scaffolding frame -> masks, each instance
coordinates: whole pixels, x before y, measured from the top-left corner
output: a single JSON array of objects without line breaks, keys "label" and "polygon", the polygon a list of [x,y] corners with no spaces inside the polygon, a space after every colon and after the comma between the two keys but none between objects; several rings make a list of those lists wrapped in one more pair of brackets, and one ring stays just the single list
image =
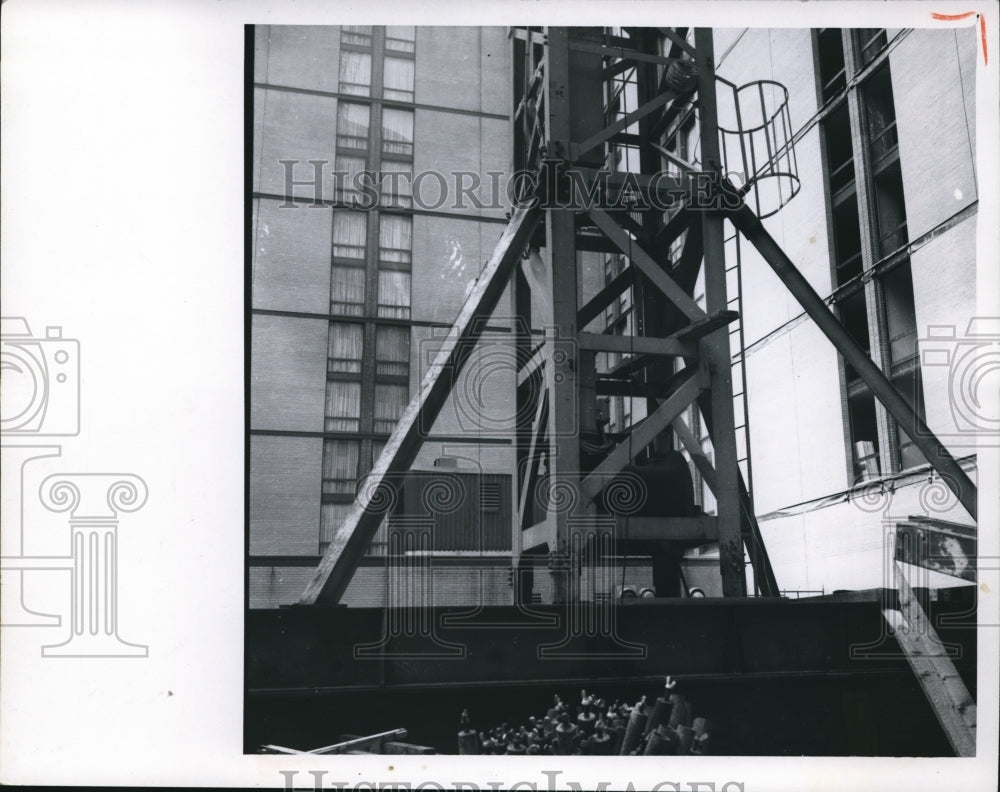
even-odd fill
[{"label": "scaffolding frame", "polygon": [[[532,291],[550,301],[552,326],[537,345],[530,333],[517,336],[518,381],[541,378],[531,405],[519,389],[517,447],[521,464],[516,477],[515,561],[542,553],[550,556],[557,604],[579,600],[579,569],[585,549],[571,534],[581,529],[566,509],[547,507],[539,520],[530,519],[527,508],[543,456],[548,478],[584,497],[580,513],[591,516],[604,484],[650,446],[679,440],[717,499],[717,515],[700,520],[664,519],[647,528],[645,539],[670,543],[718,541],[723,596],[747,596],[744,547],[753,563],[758,594],[778,596],[778,590],[738,464],[733,405],[732,362],[727,327],[738,315],[728,309],[723,233],[727,219],[760,253],[798,302],[899,424],[912,428],[914,442],[971,516],[976,518],[976,489],[966,473],[833,314],[741,198],[741,192],[726,181],[720,150],[712,30],[695,28],[693,45],[685,28],[625,28],[626,37],[594,28],[513,28],[515,168],[538,172],[533,194],[524,195],[451,330],[299,601],[303,605],[338,603],[384,515],[380,491],[412,465],[423,439],[422,428],[432,426],[508,283],[513,283],[516,322],[530,329]],[[599,350],[635,353],[624,371],[627,392],[648,398],[650,413],[589,472],[581,464],[581,433],[592,429],[595,396],[615,386],[597,376],[592,360]],[[584,305],[578,305],[578,250],[616,251],[628,257],[629,268]],[[583,328],[630,285],[635,285],[645,321],[632,337],[584,333]],[[697,171],[666,153],[657,141],[691,102],[698,116],[701,159]],[[610,79],[635,68],[639,107],[611,122],[588,101]],[[642,173],[602,178],[605,146],[620,142],[638,146]],[[653,211],[637,216],[627,198],[636,192],[686,194],[687,200],[667,219]],[[573,179],[607,199],[615,209],[558,205]],[[681,415],[691,404],[697,404],[712,441],[714,460],[710,461]],[[704,273],[706,307],[703,311],[691,297],[699,271]],[[656,178],[663,155],[682,170],[678,177]],[[678,261],[670,261],[669,245],[687,231]],[[524,260],[542,263],[534,268],[518,266]],[[676,359],[685,365],[675,374]]]}]

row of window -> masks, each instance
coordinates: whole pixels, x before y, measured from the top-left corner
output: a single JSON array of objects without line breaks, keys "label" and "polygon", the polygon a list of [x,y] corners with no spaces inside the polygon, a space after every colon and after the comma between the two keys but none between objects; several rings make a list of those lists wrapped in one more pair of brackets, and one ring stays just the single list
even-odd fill
[{"label": "row of window", "polygon": [[[408,319],[410,315],[412,244],[412,217],[382,214],[378,219],[377,298],[376,316],[384,318]],[[359,316],[364,314],[368,215],[360,212],[337,211],[334,220],[333,255],[331,286],[331,314]]]},{"label": "row of window", "polygon": [[[345,156],[365,157],[368,149],[372,109],[370,105],[343,101],[338,104],[337,133],[337,149],[345,151]],[[412,111],[384,106],[381,110],[381,154],[391,158],[412,159],[413,149],[414,115]]]},{"label": "row of window", "polygon": [[[325,431],[360,432],[361,404],[361,376],[364,357],[364,325],[334,322],[330,324],[328,358],[328,379],[325,414]],[[376,326],[375,340],[374,432],[381,434],[391,432],[407,403],[410,350],[410,330],[406,327]]]},{"label": "row of window", "polygon": [[[861,229],[863,221],[874,231],[869,258],[873,263],[898,251],[908,243],[905,203],[899,157],[891,72],[888,59],[858,85],[857,118],[851,103],[842,96],[849,78],[866,68],[887,44],[885,30],[856,30],[849,33],[855,58],[845,57],[845,38],[841,30],[829,29],[817,32],[820,96],[833,106],[821,126],[827,158],[827,184],[831,201],[833,254],[838,311],[842,322],[864,351],[877,350],[895,387],[921,412],[921,385],[916,343],[917,334],[911,268],[906,258],[876,279],[876,288],[866,288],[861,279],[865,259]],[[898,427],[895,448],[883,447],[890,438],[879,430],[874,396],[851,367],[845,365],[848,424],[856,482],[898,469],[920,465],[924,460],[902,427]],[[864,203],[859,200],[859,175],[872,199]],[[859,140],[865,148],[860,161],[854,149],[854,140]],[[857,161],[867,166],[859,171]]]},{"label": "row of window", "polygon": [[[356,436],[324,440],[322,468],[321,551],[348,512],[360,476],[366,475],[384,447],[384,437],[393,430],[408,403],[411,335],[410,327],[376,324],[374,318],[409,320],[411,313],[412,218],[408,215],[337,208],[334,215],[330,305],[330,314],[363,318],[359,321],[330,322],[324,430]],[[358,196],[354,176],[365,171],[410,174],[410,178],[383,177],[380,182],[382,208],[411,209],[409,189],[413,174],[414,111],[375,103],[339,101],[337,110],[336,169],[342,175],[336,186],[336,200],[348,205]],[[340,93],[389,101],[414,102],[415,27],[397,26],[342,26],[341,30]],[[365,310],[368,284],[375,286],[374,316]],[[385,533],[382,529],[369,548],[370,554],[383,552]],[[373,69],[375,57],[381,57],[381,69]],[[362,417],[362,404],[368,408],[367,419]],[[364,449],[370,449],[371,457],[362,459]],[[374,344],[374,355],[365,343]]]},{"label": "row of window", "polygon": [[[381,93],[384,100],[414,102],[415,53],[415,26],[387,26],[385,30]],[[372,68],[374,28],[370,26],[344,26],[341,30],[341,46],[339,81],[340,93],[368,97],[372,96]]]}]

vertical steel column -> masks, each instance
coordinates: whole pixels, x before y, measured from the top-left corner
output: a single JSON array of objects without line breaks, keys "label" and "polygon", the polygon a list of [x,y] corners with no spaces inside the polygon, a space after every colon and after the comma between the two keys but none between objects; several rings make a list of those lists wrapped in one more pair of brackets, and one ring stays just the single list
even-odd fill
[{"label": "vertical steel column", "polygon": [[[747,596],[739,498],[740,480],[735,436],[731,360],[728,330],[722,327],[701,340],[702,354],[708,365],[710,377],[710,398],[713,423],[711,436],[715,457],[717,488],[716,492],[721,576],[724,596]],[[717,115],[713,36],[711,29],[695,28],[695,43],[698,78],[697,100],[700,117],[701,167],[708,174],[722,174]],[[724,216],[714,211],[704,211],[701,218],[704,252],[704,272],[707,313],[727,310]]]},{"label": "vertical steel column", "polygon": [[[863,85],[849,85],[847,95],[848,113],[854,165],[856,198],[861,244],[863,290],[868,330],[870,357],[880,370],[888,372],[891,366],[888,344],[883,328],[887,327],[881,281],[872,276],[873,265],[881,256],[878,229],[878,212],[873,182],[868,131],[868,114],[863,99]],[[883,476],[899,471],[898,436],[897,427],[882,402],[875,398],[875,407],[880,471]],[[846,68],[856,73],[860,70],[861,59],[854,42],[853,30],[842,30],[842,43]]]},{"label": "vertical steel column", "polygon": [[[578,299],[575,217],[572,208],[547,210],[546,241],[550,263],[549,276],[554,334],[547,333],[545,348],[545,378],[549,393],[549,426],[550,455],[547,461],[550,478],[573,493],[580,492],[580,461],[576,350]],[[571,134],[569,90],[570,77],[568,32],[565,27],[549,27],[545,69],[545,110],[547,118],[546,132],[550,155],[567,156]],[[548,548],[557,554],[553,570],[553,592],[556,603],[575,602],[579,597],[577,566],[580,559],[573,558],[569,533],[569,514],[565,508],[553,508],[550,503],[548,519],[555,527],[555,545]]]}]

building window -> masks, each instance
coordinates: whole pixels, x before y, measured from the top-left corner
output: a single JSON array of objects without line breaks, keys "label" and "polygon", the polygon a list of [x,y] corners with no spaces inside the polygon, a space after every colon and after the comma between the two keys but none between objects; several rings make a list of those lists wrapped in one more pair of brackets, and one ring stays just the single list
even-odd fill
[{"label": "building window", "polygon": [[838,287],[843,285],[853,278],[861,274],[863,268],[861,239],[856,195],[852,192],[846,195],[840,204],[833,207],[834,254]]},{"label": "building window", "polygon": [[[853,114],[847,101],[828,114],[822,125],[827,158],[827,180],[831,201],[833,256],[836,269],[836,305],[841,322],[863,351],[876,350],[876,361],[919,414],[922,409],[919,367],[916,352],[916,324],[911,271],[907,259],[885,272],[882,261],[907,246],[907,221],[899,156],[890,67],[887,61],[858,86],[858,115]],[[855,482],[867,480],[921,463],[922,457],[909,438],[906,427],[880,428],[875,398],[853,368],[845,363],[846,395],[848,425]],[[831,69],[843,60],[841,40],[823,31],[818,36],[821,87],[825,97]],[[884,30],[865,30],[852,33],[859,69],[870,63],[886,43]],[[856,159],[851,140],[860,140],[869,156]],[[865,250],[861,232],[863,226],[873,230],[870,249]],[[858,200],[858,183],[868,185],[870,197],[864,202]],[[869,265],[868,276],[875,275],[874,283],[861,283],[865,261]],[[863,162],[869,173],[857,173],[855,162]]]},{"label": "building window", "polygon": [[408,319],[410,315],[410,303],[411,277],[409,272],[392,270],[378,272],[378,307],[377,316],[385,318],[397,318]]},{"label": "building window", "polygon": [[409,319],[410,314],[410,293],[411,279],[409,270],[411,262],[412,228],[411,218],[398,215],[382,215],[379,234],[378,310],[376,314],[380,317]]},{"label": "building window", "polygon": [[867,117],[867,130],[872,168],[878,169],[885,159],[896,153],[898,140],[890,71],[887,63],[864,82],[863,91],[865,108]]},{"label": "building window", "polygon": [[408,402],[408,385],[377,383],[375,387],[374,420],[374,432],[379,433],[391,433],[402,414]]},{"label": "building window", "polygon": [[400,327],[378,326],[376,334],[376,376],[399,377],[408,378],[409,372],[410,348],[410,330],[406,327]]},{"label": "building window", "polygon": [[356,181],[355,176],[366,169],[366,158],[337,153],[335,163],[335,169],[339,175],[336,180],[336,200],[349,203],[353,198],[358,197],[358,192],[355,188]]},{"label": "building window", "polygon": [[328,373],[333,374],[337,373],[360,374],[363,354],[363,326],[359,324],[339,323],[331,322],[328,347]]},{"label": "building window", "polygon": [[[866,353],[870,353],[870,338],[864,287],[860,283],[837,299],[840,320],[853,339]],[[845,375],[849,385],[860,379],[854,368],[845,362]]]},{"label": "building window", "polygon": [[410,217],[399,215],[382,215],[379,231],[379,264],[389,263],[409,266],[411,262],[412,230],[412,221]]},{"label": "building window", "polygon": [[892,269],[881,278],[882,289],[886,308],[887,336],[890,362],[893,367],[911,362],[917,355],[917,330],[911,269],[910,262],[906,261]]},{"label": "building window", "polygon": [[360,415],[360,382],[337,379],[331,379],[327,383],[324,430],[330,432],[355,432],[359,431]]},{"label": "building window", "polygon": [[412,193],[413,169],[411,163],[388,160],[382,163],[380,176],[381,202],[383,206],[394,208],[412,208]]},{"label": "building window", "polygon": [[865,387],[858,387],[856,393],[848,395],[848,409],[854,468],[854,483],[878,478],[880,474],[879,457],[879,445],[874,396]]},{"label": "building window", "polygon": [[341,43],[355,46],[366,47],[371,47],[373,29],[371,25],[346,25],[341,27]]},{"label": "building window", "polygon": [[370,109],[368,105],[340,102],[337,108],[337,147],[355,151],[367,152],[370,121]]},{"label": "building window", "polygon": [[322,491],[324,495],[331,494],[354,495],[358,474],[358,466],[360,443],[355,440],[338,440],[330,439],[324,441],[322,475]]},{"label": "building window", "polygon": [[817,43],[819,66],[820,90],[823,103],[828,101],[846,88],[846,73],[842,34],[840,29],[827,28],[817,31]]},{"label": "building window", "polygon": [[355,266],[333,265],[331,275],[331,313],[336,315],[359,316],[363,314],[365,287],[365,269],[361,266]]},{"label": "building window", "polygon": [[859,68],[863,68],[873,61],[887,44],[887,38],[885,29],[859,29],[854,31],[855,40],[860,63]]},{"label": "building window", "polygon": [[906,212],[901,172],[898,161],[873,176],[873,185],[877,216],[876,220],[879,248],[879,257],[885,257],[895,252],[906,245],[908,241]]},{"label": "building window", "polygon": [[385,44],[386,50],[395,52],[408,53],[414,53],[415,49],[415,26],[386,26],[386,37]]},{"label": "building window", "polygon": [[382,154],[403,159],[413,157],[414,113],[410,111],[387,107],[383,109],[382,120]]},{"label": "building window", "polygon": [[334,215],[333,242],[333,256],[337,259],[346,259],[360,261],[364,261],[366,248],[367,217],[364,213],[358,212],[336,211]]},{"label": "building window", "polygon": [[836,204],[846,190],[853,190],[855,177],[849,113],[846,101],[832,112],[823,123],[824,139],[828,159],[830,192]]},{"label": "building window", "polygon": [[413,59],[386,56],[384,60],[384,74],[383,95],[384,99],[389,100],[408,102],[414,102],[414,63]]},{"label": "building window", "polygon": [[361,52],[350,50],[342,50],[340,56],[339,89],[341,93],[359,96],[369,96],[371,92],[371,77],[372,55],[368,52]]}]

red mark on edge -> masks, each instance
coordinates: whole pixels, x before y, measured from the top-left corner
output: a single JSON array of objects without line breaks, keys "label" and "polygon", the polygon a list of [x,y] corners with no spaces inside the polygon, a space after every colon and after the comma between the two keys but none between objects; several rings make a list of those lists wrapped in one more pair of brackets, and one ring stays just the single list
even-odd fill
[{"label": "red mark on edge", "polygon": [[931,13],[932,18],[943,21],[958,21],[975,15],[980,20],[981,42],[984,59],[984,65],[988,64],[987,38],[986,29],[986,21],[983,15],[971,11],[959,14],[947,14]]},{"label": "red mark on edge", "polygon": [[954,14],[950,15],[946,14],[932,13],[932,18],[945,21],[957,21],[972,16],[975,12],[969,12],[958,14]]}]

